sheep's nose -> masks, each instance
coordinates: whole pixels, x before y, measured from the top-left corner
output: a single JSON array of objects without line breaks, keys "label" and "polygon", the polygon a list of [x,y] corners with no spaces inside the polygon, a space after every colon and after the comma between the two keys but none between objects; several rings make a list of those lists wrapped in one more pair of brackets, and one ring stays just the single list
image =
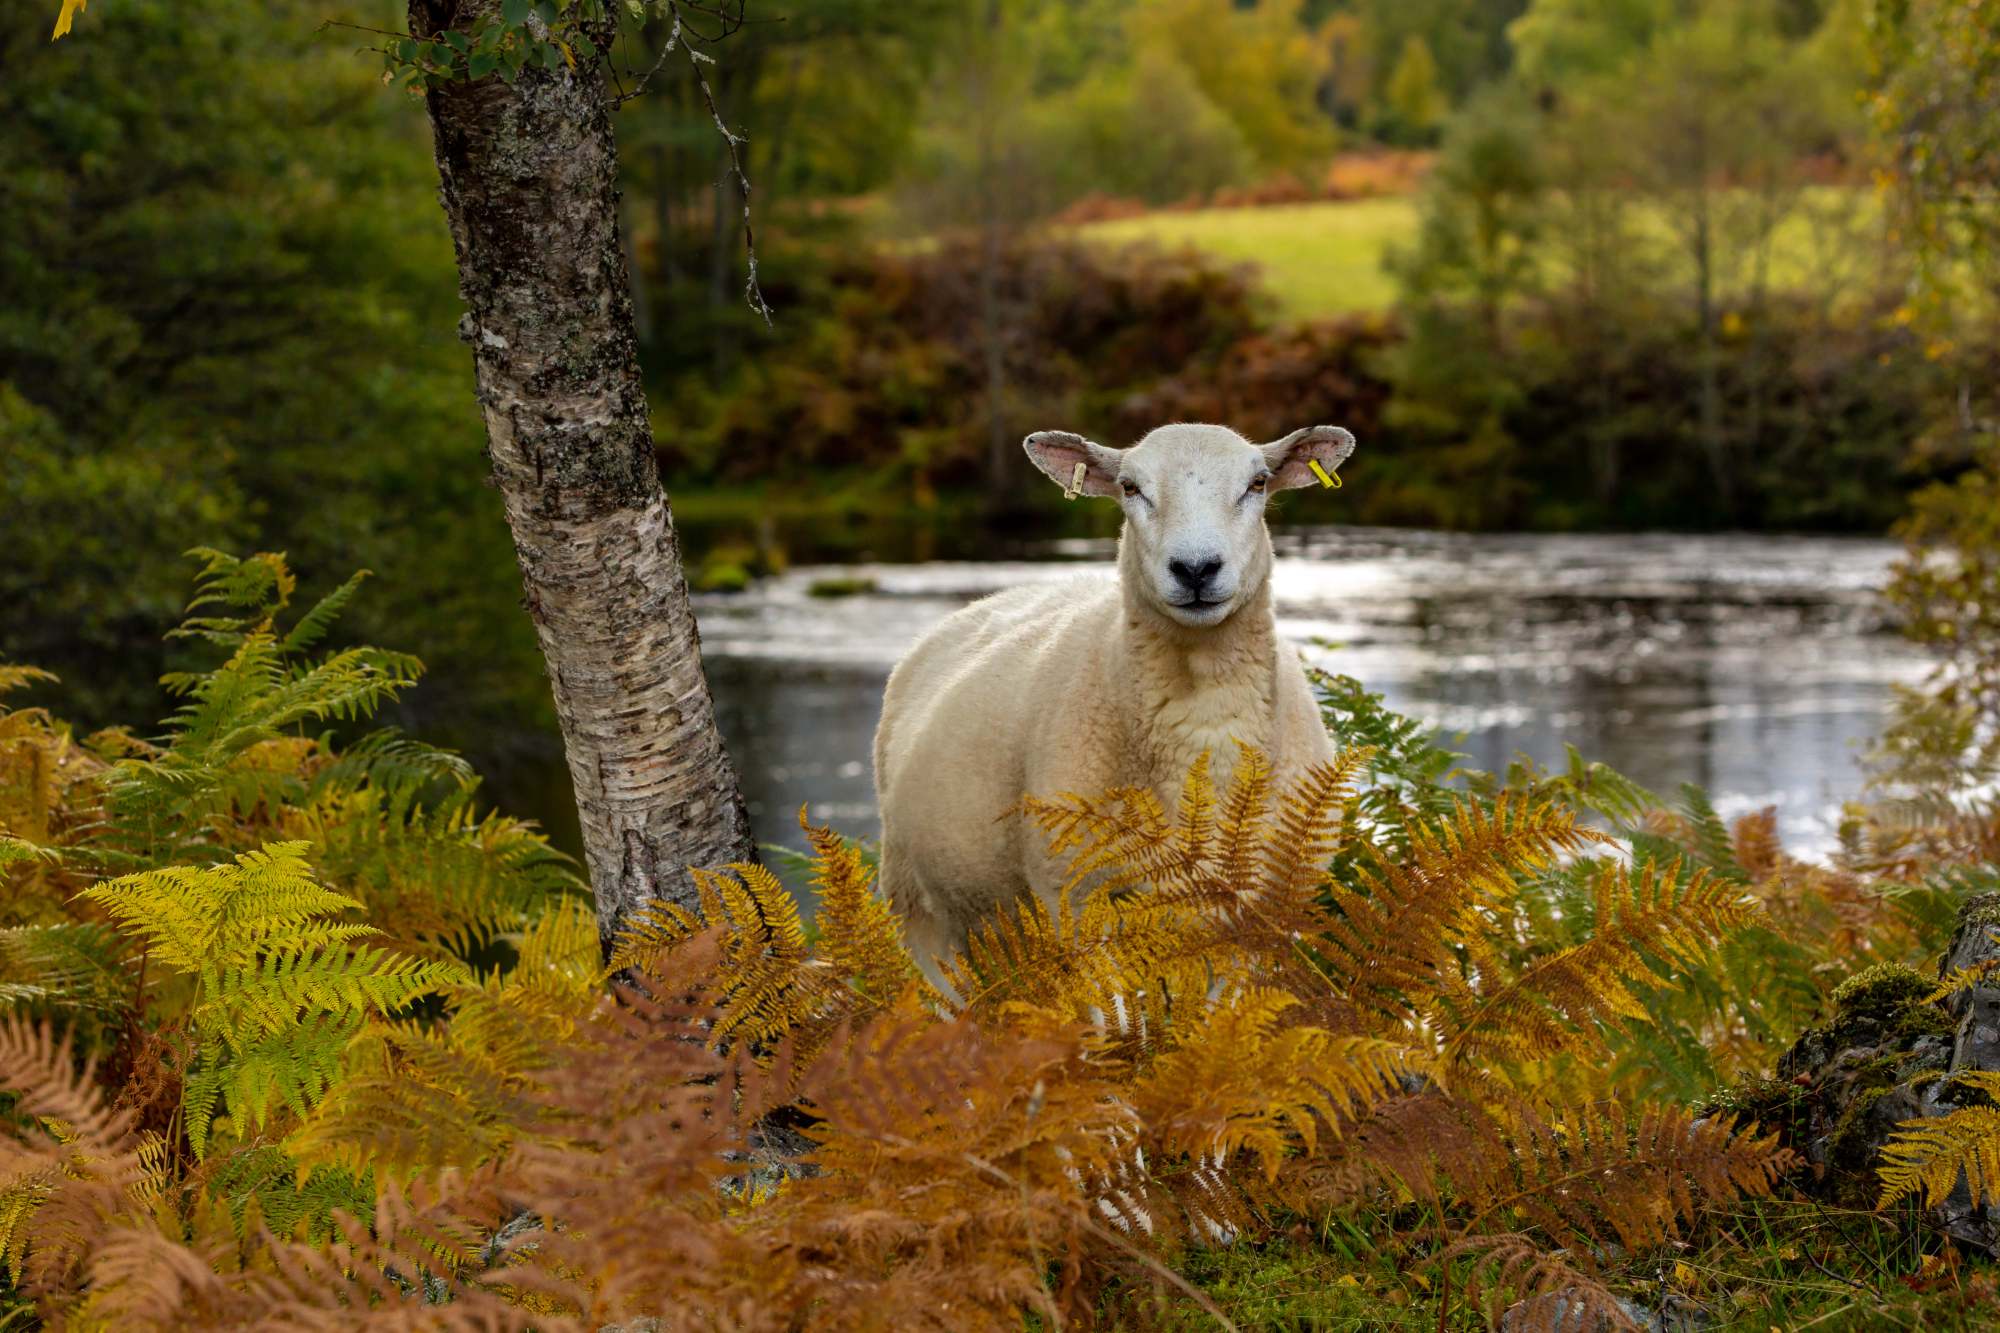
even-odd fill
[{"label": "sheep's nose", "polygon": [[1190,592],[1198,593],[1222,570],[1223,562],[1219,557],[1211,557],[1197,564],[1171,559],[1168,563],[1169,570],[1175,580]]}]

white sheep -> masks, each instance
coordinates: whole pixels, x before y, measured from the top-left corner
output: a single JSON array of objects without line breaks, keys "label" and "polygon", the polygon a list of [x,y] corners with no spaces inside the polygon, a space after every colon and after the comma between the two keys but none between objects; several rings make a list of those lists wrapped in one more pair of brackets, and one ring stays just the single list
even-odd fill
[{"label": "white sheep", "polygon": [[1011,589],[969,605],[943,621],[912,649],[890,676],[874,747],[875,780],[883,827],[880,879],[925,975],[939,983],[938,962],[963,949],[971,927],[1029,891],[1053,908],[1064,875],[1025,820],[1001,817],[1026,794],[1099,793],[1118,786],[1150,786],[1172,810],[1188,768],[1208,752],[1223,776],[1240,740],[1267,753],[1281,782],[1334,755],[1298,655],[1277,636],[1268,585],[1273,556],[1263,511],[1270,492],[1314,483],[1313,461],[1331,471],[1353,452],[1354,437],[1339,427],[1313,426],[1258,447],[1224,426],[1178,424],[1159,427],[1129,449],[1108,448],[1067,432],[1037,432],[1023,442],[1032,461],[1067,490],[1082,464],[1081,493],[1117,499],[1125,512],[1115,580],[1087,577]]}]

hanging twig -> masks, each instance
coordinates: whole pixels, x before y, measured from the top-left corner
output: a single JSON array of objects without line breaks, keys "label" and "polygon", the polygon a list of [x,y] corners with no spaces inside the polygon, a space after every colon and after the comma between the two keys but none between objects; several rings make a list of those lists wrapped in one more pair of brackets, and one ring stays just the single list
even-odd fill
[{"label": "hanging twig", "polygon": [[[774,315],[761,291],[750,198],[752,189],[738,148],[746,139],[728,128],[701,65],[715,63],[714,58],[693,48],[693,39],[701,35],[682,19],[682,0],[666,0],[665,9],[672,21],[671,32],[653,64],[629,92],[619,94],[612,103],[615,107],[641,94],[675,49],[683,51],[710,116],[726,147],[729,165],[723,181],[733,180],[741,193],[747,274],[745,290],[746,304],[771,328]],[[711,14],[721,20],[724,28],[714,37],[702,40],[719,40],[742,27],[740,12],[733,21],[726,11],[692,6],[697,11]]]}]

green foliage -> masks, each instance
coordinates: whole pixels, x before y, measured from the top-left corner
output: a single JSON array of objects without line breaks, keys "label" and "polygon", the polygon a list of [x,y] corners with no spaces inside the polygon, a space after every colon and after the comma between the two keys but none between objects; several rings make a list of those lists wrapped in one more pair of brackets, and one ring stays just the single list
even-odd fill
[{"label": "green foliage", "polygon": [[476,81],[496,74],[511,85],[530,67],[553,71],[595,58],[599,51],[591,33],[604,37],[606,21],[617,9],[598,0],[504,0],[500,7],[477,18],[468,30],[448,28],[432,38],[391,37],[382,49],[389,74],[415,89],[455,81]]},{"label": "green foliage", "polygon": [[212,1122],[226,1114],[237,1137],[246,1139],[263,1125],[275,1104],[302,1116],[326,1093],[349,1042],[368,1015],[400,1008],[457,975],[452,967],[400,957],[359,942],[376,931],[335,918],[363,904],[314,882],[303,843],[277,843],[206,870],[180,867],[142,872],[90,889],[85,896],[143,942],[147,960],[190,979],[183,1103],[187,1136],[198,1157],[208,1150]]},{"label": "green foliage", "polygon": [[449,240],[435,201],[435,172],[421,106],[385,92],[348,31],[321,28],[329,16],[382,25],[404,11],[379,0],[335,12],[314,0],[245,6],[220,0],[96,0],[77,34],[49,44],[50,4],[11,0],[0,6],[0,118],[15,129],[0,145],[0,291],[0,492],[6,493],[10,558],[0,570],[0,656],[49,667],[70,681],[64,712],[84,730],[158,716],[157,677],[190,664],[184,645],[161,642],[181,611],[181,551],[200,544],[289,551],[306,569],[346,571],[360,565],[403,572],[354,609],[349,634],[409,646],[440,672],[440,687],[397,717],[434,740],[468,742],[489,775],[504,777],[560,761],[540,730],[548,700],[496,496],[480,483],[478,419],[466,407],[467,360],[451,331],[459,314]]},{"label": "green foliage", "polygon": [[1870,0],[1867,28],[1876,78],[1871,105],[1878,130],[1887,145],[1901,214],[1914,239],[1927,295],[1944,302],[1963,289],[1992,291],[1991,260],[2000,227],[1987,198],[1995,185],[2000,101],[2000,9],[1990,0]]},{"label": "green foliage", "polygon": [[1412,34],[1405,42],[1392,70],[1386,90],[1386,108],[1402,135],[1423,142],[1443,119],[1446,109],[1444,96],[1438,85],[1437,65],[1428,44],[1420,35]]}]

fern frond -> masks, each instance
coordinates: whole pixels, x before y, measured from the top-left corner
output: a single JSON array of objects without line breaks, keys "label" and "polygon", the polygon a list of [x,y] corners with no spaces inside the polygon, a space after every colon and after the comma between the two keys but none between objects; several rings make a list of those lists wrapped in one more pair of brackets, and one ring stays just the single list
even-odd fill
[{"label": "fern frond", "polygon": [[[1904,1120],[1882,1149],[1880,1209],[1912,1196],[1932,1205],[1944,1202],[1963,1179],[1975,1207],[2000,1194],[2000,1106],[1992,1103],[1962,1107],[1941,1117]],[[2000,1103],[2000,1071],[1967,1071],[1954,1075],[1952,1080]]]},{"label": "fern frond", "polygon": [[1576,851],[1597,836],[1579,826],[1572,811],[1503,794],[1488,807],[1462,800],[1439,826],[1413,825],[1407,859],[1374,867],[1357,867],[1355,885],[1335,884],[1332,908],[1317,943],[1334,982],[1358,1004],[1400,1015],[1460,965],[1454,950],[1487,934],[1481,915],[1508,905],[1519,891],[1517,876],[1533,874],[1559,854]]},{"label": "fern frond", "polygon": [[1500,1234],[1465,1238],[1453,1243],[1441,1256],[1445,1261],[1468,1257],[1473,1260],[1468,1279],[1468,1293],[1483,1300],[1490,1324],[1501,1326],[1501,1306],[1511,1305],[1504,1326],[1519,1333],[1567,1333],[1575,1329],[1641,1330],[1617,1297],[1594,1276],[1524,1234]]},{"label": "fern frond", "polygon": [[812,882],[817,894],[818,955],[846,982],[876,1003],[889,1003],[919,981],[918,971],[902,942],[899,922],[887,900],[874,890],[874,877],[855,848],[843,841],[831,828],[810,825],[803,805],[798,818],[815,856]]},{"label": "fern frond", "polygon": [[[362,583],[371,575],[371,571],[363,569],[357,571],[297,619],[279,642],[279,651],[286,655],[296,654],[316,646],[358,591]],[[287,600],[290,589],[286,589]]]},{"label": "fern frond", "polygon": [[711,1037],[718,1050],[745,1043],[753,1050],[765,1051],[782,1036],[826,1028],[828,1021],[846,1011],[837,992],[847,991],[829,969],[812,958],[794,899],[782,883],[763,866],[745,863],[721,871],[691,870],[699,898],[696,911],[659,901],[640,913],[613,950],[612,970],[634,969],[658,977],[673,977],[678,955],[694,941],[719,937],[722,953],[717,967],[722,987]]},{"label": "fern frond", "polygon": [[1239,1152],[1253,1152],[1272,1181],[1294,1146],[1309,1154],[1315,1151],[1322,1127],[1333,1132],[1397,1088],[1400,1076],[1411,1069],[1409,1048],[1385,1039],[1335,1036],[1317,1028],[1284,1025],[1283,1015],[1300,1001],[1282,990],[1250,990],[1189,1020],[1172,1048],[1158,1057],[1133,1089],[1132,1100],[1158,1150],[1225,1164]]},{"label": "fern frond", "polygon": [[359,904],[316,883],[305,858],[306,843],[278,843],[207,869],[175,867],[131,875],[91,889],[84,895],[146,942],[153,960],[195,979],[195,996],[188,1015],[197,1057],[186,1073],[184,1099],[190,1141],[201,1154],[219,1104],[253,1126],[280,1103],[301,1116],[324,1092],[339,1069],[341,1053],[369,1014],[391,1011],[464,976],[462,968],[392,955],[356,942],[374,933],[369,927],[326,919]]},{"label": "fern frond", "polygon": [[1781,1174],[1797,1160],[1770,1135],[1760,1137],[1725,1118],[1698,1118],[1679,1108],[1645,1108],[1634,1116],[1616,1102],[1545,1119],[1519,1109],[1509,1170],[1454,1184],[1479,1210],[1468,1230],[1476,1232],[1481,1221],[1509,1211],[1551,1237],[1579,1237],[1599,1246],[1614,1243],[1635,1251],[1661,1242],[1694,1217],[1699,1202],[1768,1195]]},{"label": "fern frond", "polygon": [[1342,810],[1352,796],[1355,781],[1375,755],[1365,747],[1343,751],[1332,764],[1312,766],[1279,796],[1273,825],[1264,840],[1262,878],[1275,892],[1292,893],[1317,889],[1327,881],[1330,864],[1341,843]]},{"label": "fern frond", "polygon": [[378,783],[371,777],[366,785],[342,793],[330,788],[316,800],[311,794],[276,820],[281,833],[313,842],[320,874],[359,899],[372,920],[388,924],[399,947],[431,956],[470,958],[497,937],[517,932],[563,898],[580,893],[583,887],[570,862],[535,827],[493,812],[478,813],[475,785],[460,786],[429,807],[417,802],[417,788]]},{"label": "fern frond", "polygon": [[58,1004],[66,1009],[105,1016],[122,1011],[130,1001],[130,986],[124,973],[125,949],[115,933],[96,923],[83,922],[0,929],[0,1012],[15,1006],[34,1008]]},{"label": "fern frond", "polygon": [[38,683],[54,683],[59,679],[55,674],[39,668],[25,665],[0,663],[0,695]]},{"label": "fern frond", "polygon": [[1661,980],[1660,966],[1692,968],[1706,962],[1721,941],[1756,918],[1756,907],[1737,884],[1702,870],[1684,879],[1675,867],[1645,866],[1635,872],[1618,861],[1598,863],[1593,874],[1592,935],[1584,942],[1535,961],[1506,984],[1446,999],[1444,1064],[1451,1066],[1502,1059],[1539,1060],[1599,1038],[1599,1026],[1650,1021],[1650,1012],[1635,989]]}]

